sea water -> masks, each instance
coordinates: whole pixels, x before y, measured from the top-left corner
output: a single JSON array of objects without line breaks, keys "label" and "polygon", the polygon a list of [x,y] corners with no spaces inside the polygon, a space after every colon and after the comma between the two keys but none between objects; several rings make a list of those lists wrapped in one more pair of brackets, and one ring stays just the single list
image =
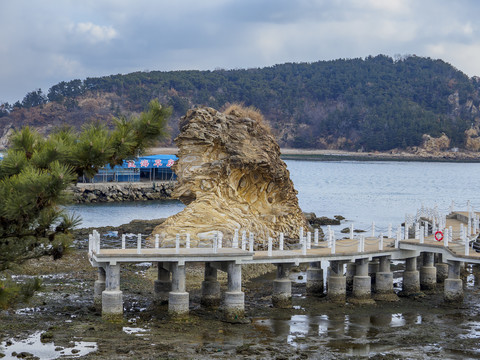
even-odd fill
[{"label": "sea water", "polygon": [[[374,221],[377,228],[386,228],[390,222],[394,229],[404,220],[406,214],[415,214],[417,209],[423,205],[432,208],[436,206],[442,212],[448,212],[452,199],[455,203],[455,210],[466,210],[468,201],[480,211],[480,192],[476,191],[476,186],[480,177],[480,163],[425,162],[359,161],[315,161],[287,160],[286,163],[295,188],[298,192],[299,205],[304,212],[313,212],[318,216],[328,216],[341,215],[347,219],[341,226],[347,226],[352,222],[356,228],[368,228]],[[135,219],[148,219],[165,218],[182,210],[185,206],[177,200],[163,201],[84,204],[70,205],[68,209],[80,215],[83,220],[81,227],[117,226]]]}]

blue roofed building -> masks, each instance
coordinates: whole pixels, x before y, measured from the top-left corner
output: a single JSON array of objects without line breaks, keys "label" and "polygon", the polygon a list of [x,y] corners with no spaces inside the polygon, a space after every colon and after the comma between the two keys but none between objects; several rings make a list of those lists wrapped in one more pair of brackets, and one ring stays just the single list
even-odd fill
[{"label": "blue roofed building", "polygon": [[79,179],[84,182],[127,182],[150,181],[176,181],[176,175],[172,169],[173,164],[179,159],[174,155],[150,155],[148,156],[142,156],[132,160],[123,160],[123,165],[118,165],[113,168],[107,165],[102,169],[91,179]]}]

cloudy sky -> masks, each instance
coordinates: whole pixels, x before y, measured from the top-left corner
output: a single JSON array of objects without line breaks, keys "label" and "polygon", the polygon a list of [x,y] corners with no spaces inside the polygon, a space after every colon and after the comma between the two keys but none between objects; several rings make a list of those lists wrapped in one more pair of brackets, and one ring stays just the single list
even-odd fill
[{"label": "cloudy sky", "polygon": [[470,76],[480,75],[480,31],[478,19],[480,12],[480,1],[472,0],[209,0],[0,0],[0,102],[21,100],[27,92],[40,88],[46,93],[51,86],[61,81],[136,71],[194,69],[205,70],[261,67],[287,62],[308,62],[382,54],[413,54],[443,59]]}]

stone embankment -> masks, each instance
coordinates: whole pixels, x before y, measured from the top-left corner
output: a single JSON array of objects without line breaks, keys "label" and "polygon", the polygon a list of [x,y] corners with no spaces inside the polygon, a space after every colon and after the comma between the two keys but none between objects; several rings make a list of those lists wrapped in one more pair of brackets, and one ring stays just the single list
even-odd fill
[{"label": "stone embankment", "polygon": [[156,200],[171,199],[171,195],[174,187],[175,182],[128,182],[124,183],[79,183],[70,189],[73,194],[74,202],[79,203],[121,202],[126,201],[139,201]]}]

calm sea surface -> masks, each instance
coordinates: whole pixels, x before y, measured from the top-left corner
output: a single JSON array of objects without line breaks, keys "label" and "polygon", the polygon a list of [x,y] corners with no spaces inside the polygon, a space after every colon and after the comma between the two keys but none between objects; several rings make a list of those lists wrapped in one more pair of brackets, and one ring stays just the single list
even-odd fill
[{"label": "calm sea surface", "polygon": [[[299,204],[304,212],[315,212],[317,216],[325,216],[342,215],[347,219],[346,224],[353,222],[356,228],[366,228],[374,221],[378,227],[386,227],[391,222],[395,228],[404,220],[406,212],[413,215],[422,204],[429,207],[438,206],[439,210],[446,212],[454,199],[457,209],[465,209],[468,200],[480,211],[480,193],[477,189],[477,185],[480,181],[480,163],[382,162],[340,161],[331,162],[291,160],[285,161],[298,194]],[[112,225],[117,226],[135,219],[151,219],[167,217],[180,211],[185,207],[178,201],[152,202],[116,203],[72,206],[68,207],[83,218],[82,227],[88,227]]]}]

